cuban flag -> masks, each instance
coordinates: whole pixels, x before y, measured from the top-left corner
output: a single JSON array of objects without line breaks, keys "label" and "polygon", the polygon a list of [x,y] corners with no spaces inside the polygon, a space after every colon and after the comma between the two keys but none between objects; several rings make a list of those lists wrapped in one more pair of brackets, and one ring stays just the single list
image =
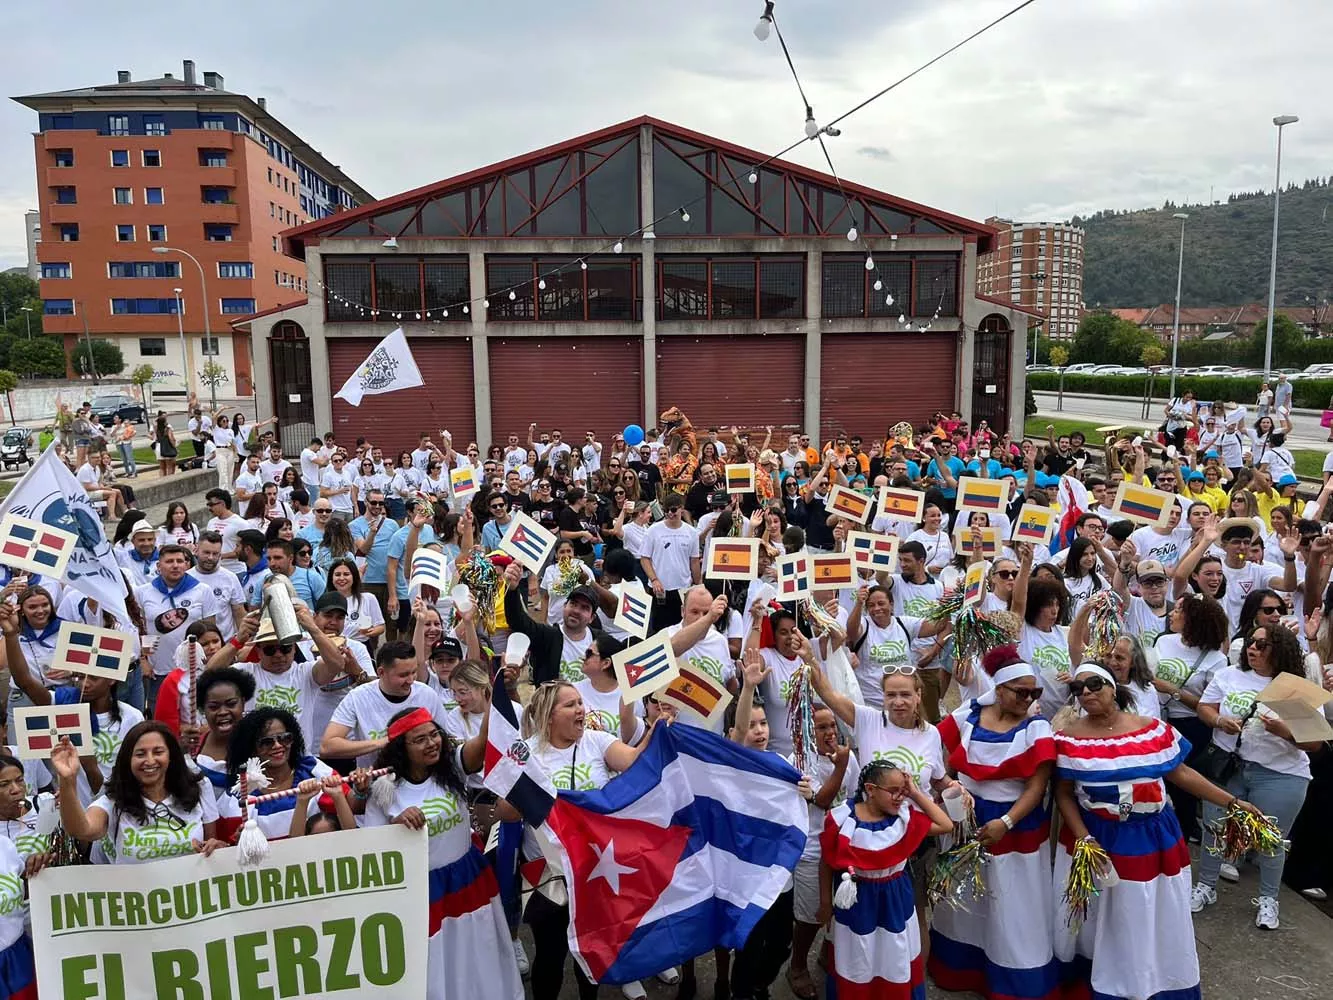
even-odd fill
[{"label": "cuban flag", "polygon": [[513,521],[501,541],[500,548],[520,561],[526,568],[535,573],[540,573],[556,543],[556,536],[551,532],[520,511],[514,511]]},{"label": "cuban flag", "polygon": [[663,629],[650,639],[632,646],[613,655],[612,660],[623,697],[627,701],[655,691],[676,679],[679,671],[672,648],[671,639]]},{"label": "cuban flag", "polygon": [[807,806],[796,789],[799,773],[777,755],[748,749],[692,725],[657,725],[648,745],[629,769],[598,791],[561,793],[546,819],[545,829],[556,841],[566,878],[570,905],[569,950],[593,982],[617,984],[640,980],[715,948],[741,949],[754,926],[781,893],[805,846],[808,824]]},{"label": "cuban flag", "polygon": [[115,630],[95,627],[71,621],[62,621],[54,663],[63,663],[67,668],[79,673],[124,680],[133,658],[133,648],[129,637]]},{"label": "cuban flag", "polygon": [[77,537],[72,533],[49,527],[14,514],[7,514],[0,526],[0,560],[9,565],[28,569],[34,572],[58,577],[62,576],[70,554],[77,542]]},{"label": "cuban flag", "polygon": [[423,589],[433,593],[432,600],[448,589],[447,584],[452,574],[448,558],[441,552],[426,548],[417,548],[413,555],[409,585],[409,594],[413,596],[422,593]]},{"label": "cuban flag", "polygon": [[629,634],[642,639],[648,634],[651,611],[651,598],[641,585],[625,583],[621,585],[619,605],[614,620],[614,624]]}]

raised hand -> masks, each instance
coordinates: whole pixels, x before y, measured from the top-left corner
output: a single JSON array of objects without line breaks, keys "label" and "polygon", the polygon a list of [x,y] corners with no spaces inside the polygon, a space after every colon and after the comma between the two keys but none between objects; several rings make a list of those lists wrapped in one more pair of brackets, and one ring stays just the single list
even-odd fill
[{"label": "raised hand", "polygon": [[50,762],[51,768],[60,780],[76,780],[81,768],[79,754],[70,741],[68,737],[62,737],[60,741],[52,751]]},{"label": "raised hand", "polygon": [[771,671],[764,664],[763,659],[757,648],[751,647],[743,652],[742,661],[743,681],[746,686],[752,688],[758,688]]}]

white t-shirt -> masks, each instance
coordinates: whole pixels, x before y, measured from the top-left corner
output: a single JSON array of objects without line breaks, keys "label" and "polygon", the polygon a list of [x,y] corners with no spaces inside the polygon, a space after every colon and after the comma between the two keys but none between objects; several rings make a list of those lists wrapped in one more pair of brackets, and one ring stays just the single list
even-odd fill
[{"label": "white t-shirt", "polygon": [[[702,638],[677,658],[678,664],[687,664],[694,669],[706,674],[717,684],[725,686],[727,681],[734,675],[734,662],[726,637],[715,628],[711,626]],[[689,712],[682,712],[679,717],[680,722],[703,727],[701,719]],[[668,637],[673,637],[684,627],[680,623],[666,628]],[[720,718],[710,730],[721,735],[725,725]]]},{"label": "white t-shirt", "polygon": [[691,560],[700,556],[700,548],[698,536],[694,528],[684,523],[673,529],[664,520],[651,525],[646,534],[641,554],[651,559],[653,568],[664,589],[669,590],[682,590],[692,585]]},{"label": "white t-shirt", "polygon": [[886,667],[893,664],[915,663],[911,645],[920,637],[922,618],[895,615],[886,627],[881,628],[865,613],[862,619],[865,628],[864,639],[857,648],[858,662],[855,672],[865,704],[877,709],[883,705],[883,681]]},{"label": "white t-shirt", "polygon": [[174,668],[174,657],[176,649],[184,639],[188,625],[193,622],[216,617],[217,608],[212,589],[187,574],[175,587],[164,592],[158,586],[167,587],[160,578],[135,590],[135,597],[142,610],[148,634],[157,637],[156,647],[148,656],[155,676],[164,676]]},{"label": "white t-shirt", "polygon": [[[308,446],[300,452],[299,458],[301,479],[308,484],[316,484],[320,481],[322,467],[318,464],[317,460],[323,457],[323,449]],[[311,502],[318,498],[311,496]]]},{"label": "white t-shirt", "polygon": [[1150,526],[1144,526],[1137,529],[1130,535],[1129,541],[1134,545],[1137,561],[1153,560],[1160,561],[1168,572],[1174,569],[1190,546],[1192,534],[1188,527],[1180,527],[1164,535]]},{"label": "white t-shirt", "polygon": [[1243,453],[1244,447],[1240,434],[1233,431],[1224,431],[1217,440],[1217,447],[1222,463],[1230,469],[1240,468],[1243,462]]},{"label": "white t-shirt", "polygon": [[561,627],[562,645],[560,668],[560,679],[575,684],[584,679],[582,668],[584,654],[593,641],[593,635],[591,630],[585,630],[583,638],[573,639]]},{"label": "white t-shirt", "polygon": [[312,676],[313,660],[293,662],[287,670],[277,673],[266,670],[258,663],[237,662],[235,666],[253,677],[256,684],[255,695],[246,706],[247,712],[256,707],[273,707],[288,711],[299,720],[308,751],[317,751],[323,733],[314,731],[310,714],[320,689]]},{"label": "white t-shirt", "polygon": [[1267,588],[1273,575],[1268,564],[1258,564],[1246,561],[1240,568],[1231,568],[1224,559],[1222,569],[1226,583],[1225,592],[1221,598],[1222,606],[1233,629],[1237,626],[1244,601],[1254,590]]},{"label": "white t-shirt", "polygon": [[1131,635],[1138,636],[1145,647],[1151,647],[1167,629],[1167,616],[1158,616],[1142,597],[1131,595],[1125,614],[1125,631]]},{"label": "white t-shirt", "polygon": [[107,834],[101,841],[102,849],[113,864],[140,864],[194,853],[192,841],[205,841],[204,826],[217,821],[218,813],[215,794],[206,777],[199,776],[199,802],[191,809],[187,810],[171,796],[156,805],[148,803],[148,818],[145,824],[120,811],[104,794],[88,807],[101,810],[108,818]]},{"label": "white t-shirt", "polygon": [[364,591],[359,598],[353,598],[348,601],[348,609],[342,634],[348,638],[364,641],[364,637],[360,634],[362,629],[368,629],[383,625],[385,621],[378,600],[374,594]]},{"label": "white t-shirt", "polygon": [[768,647],[760,650],[760,655],[770,672],[761,684],[759,690],[764,700],[764,709],[769,728],[769,749],[784,756],[791,754],[792,748],[788,722],[787,702],[791,688],[791,679],[803,662],[798,658],[788,659],[780,654],[776,648]]},{"label": "white t-shirt", "polygon": [[637,559],[644,555],[644,545],[649,528],[649,526],[636,523],[627,519],[622,524],[623,540],[626,550]]},{"label": "white t-shirt", "polygon": [[321,478],[321,489],[340,490],[345,492],[338,492],[329,497],[331,505],[334,511],[349,513],[354,513],[351,491],[355,484],[356,475],[350,470],[345,465],[341,473],[331,468],[325,470]]},{"label": "white t-shirt", "polygon": [[367,803],[364,819],[365,827],[386,826],[407,808],[416,806],[426,818],[428,866],[431,870],[441,868],[464,857],[470,849],[472,832],[469,811],[466,801],[431,776],[419,784],[401,779],[396,781],[393,803],[388,811],[382,810],[372,797]]},{"label": "white t-shirt", "polygon": [[[247,499],[257,493],[261,493],[266,482],[259,471],[251,472],[248,467],[234,479],[233,487],[238,499]],[[247,493],[246,497],[239,496],[242,489]]]},{"label": "white t-shirt", "polygon": [[861,759],[866,763],[881,759],[890,760],[912,775],[919,787],[928,791],[931,782],[946,776],[941,739],[935,727],[927,725],[924,729],[904,729],[894,724],[881,709],[864,706],[856,706],[854,734]]},{"label": "white t-shirt", "polygon": [[274,462],[267,460],[260,461],[259,473],[265,482],[270,482],[276,484],[280,483],[286,469],[291,468],[291,463],[284,459]]},{"label": "white t-shirt", "polygon": [[1057,674],[1070,672],[1071,665],[1068,648],[1067,629],[1057,625],[1049,632],[1044,632],[1031,625],[1024,623],[1018,649],[1023,660],[1038,668],[1040,672],[1043,692],[1041,699],[1041,712],[1048,721],[1066,703],[1068,692],[1067,684],[1056,681]]},{"label": "white t-shirt", "polygon": [[100,487],[100,474],[90,463],[86,462],[78,469],[77,478],[80,484],[85,486]]},{"label": "white t-shirt", "polygon": [[504,467],[506,472],[516,470],[523,466],[526,460],[526,449],[520,446],[517,446],[505,452],[504,459]]},{"label": "white t-shirt", "polygon": [[946,531],[941,528],[935,535],[931,535],[922,528],[913,531],[906,540],[919,542],[925,548],[927,567],[932,571],[937,571],[950,562],[955,557],[952,542]]},{"label": "white t-shirt", "polygon": [[602,787],[614,776],[605,761],[605,751],[618,740],[614,734],[585,729],[580,739],[569,747],[562,749],[555,748],[546,743],[539,744],[535,736],[525,741],[536,761],[541,764],[558,790],[594,790]]},{"label": "white t-shirt", "polygon": [[[802,860],[813,860],[821,857],[820,840],[828,810],[820,807],[812,799],[807,803],[809,820],[807,841],[801,856]],[[853,751],[848,757],[843,780],[829,808],[835,808],[855,796],[861,767],[856,755]],[[835,763],[821,755],[813,755],[807,759],[807,768],[813,789],[817,794],[835,771]],[[787,760],[795,766],[794,755],[788,755]]]},{"label": "white t-shirt", "polygon": [[[1267,731],[1262,724],[1261,717],[1272,712],[1261,704],[1244,727],[1240,742],[1240,756],[1245,760],[1278,772],[1308,779],[1310,775],[1309,758],[1306,753],[1287,741]],[[1244,719],[1256,702],[1256,696],[1273,680],[1251,671],[1228,666],[1215,671],[1203,695],[1200,703],[1218,706],[1220,714],[1239,720]],[[1230,752],[1236,748],[1237,737],[1214,728],[1213,743]]]},{"label": "white t-shirt", "polygon": [[186,572],[211,589],[215,600],[216,615],[215,621],[224,640],[232,637],[236,631],[236,624],[232,608],[233,605],[245,606],[245,595],[236,574],[219,566],[212,574],[203,574],[197,564]]},{"label": "white t-shirt", "polygon": [[[389,719],[405,708],[425,707],[442,728],[445,722],[445,711],[440,697],[425,684],[414,681],[411,690],[404,700],[393,701],[384,695],[378,682],[366,683],[350,691],[333,712],[330,722],[348,727],[347,739],[354,741],[380,739],[386,735]],[[378,751],[362,755],[358,759],[358,766],[371,767]]]},{"label": "white t-shirt", "polygon": [[[222,537],[222,549],[223,553],[236,552],[238,547],[237,536],[240,532],[250,528],[249,523],[237,513],[233,512],[224,518],[216,516],[208,521],[207,530],[219,532]],[[244,572],[244,565],[237,555],[221,559],[220,566],[238,575]]]},{"label": "white t-shirt", "polygon": [[[1156,677],[1179,687],[1184,692],[1201,698],[1216,671],[1227,666],[1226,656],[1219,650],[1202,651],[1188,646],[1176,634],[1166,633],[1159,636],[1154,647],[1157,655]],[[1158,700],[1168,719],[1196,717],[1196,712],[1175,697],[1159,693]]]},{"label": "white t-shirt", "polygon": [[585,678],[574,685],[581,695],[585,709],[585,726],[589,729],[611,734],[618,738],[620,733],[620,717],[621,697],[618,687],[606,692],[597,691],[589,678]]}]

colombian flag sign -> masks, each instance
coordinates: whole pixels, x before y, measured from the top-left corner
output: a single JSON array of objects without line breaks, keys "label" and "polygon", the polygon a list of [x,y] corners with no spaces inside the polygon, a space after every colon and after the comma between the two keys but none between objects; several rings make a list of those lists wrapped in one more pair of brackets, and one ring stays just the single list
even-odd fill
[{"label": "colombian flag sign", "polygon": [[1008,493],[1008,487],[1005,480],[986,479],[975,477],[959,477],[956,507],[959,512],[969,512],[976,511],[990,514],[1003,512]]},{"label": "colombian flag sign", "polygon": [[977,562],[971,565],[968,570],[964,581],[963,606],[970,607],[980,603],[985,593],[985,584],[987,568],[984,563]]},{"label": "colombian flag sign", "polygon": [[1024,504],[1014,525],[1011,540],[1015,542],[1025,542],[1037,545],[1048,545],[1055,525],[1055,512],[1052,508],[1031,504]]},{"label": "colombian flag sign", "polygon": [[1171,512],[1177,501],[1174,494],[1122,481],[1119,487],[1111,511],[1139,524],[1163,527],[1169,522]]},{"label": "colombian flag sign", "polygon": [[879,489],[879,513],[893,518],[920,523],[924,509],[925,493],[920,491],[885,486]]}]

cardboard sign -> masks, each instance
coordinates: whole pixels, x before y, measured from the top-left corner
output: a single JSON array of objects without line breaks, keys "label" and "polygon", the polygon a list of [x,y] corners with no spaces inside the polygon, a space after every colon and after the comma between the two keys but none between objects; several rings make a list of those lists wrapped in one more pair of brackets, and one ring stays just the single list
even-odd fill
[{"label": "cardboard sign", "polygon": [[511,513],[513,519],[500,543],[500,549],[517,559],[533,573],[541,572],[557,542],[556,535],[545,528],[523,512],[516,510]]},{"label": "cardboard sign", "polygon": [[866,532],[849,531],[847,535],[847,550],[851,555],[855,569],[891,573],[896,570],[898,551],[900,540],[896,535],[883,535]]},{"label": "cardboard sign", "polygon": [[14,740],[20,759],[49,759],[62,737],[67,737],[81,756],[89,756],[95,753],[91,723],[91,712],[89,703],[82,702],[73,704],[15,708],[12,715]]},{"label": "cardboard sign", "polygon": [[468,465],[468,467],[450,470],[450,480],[453,496],[461,503],[467,503],[479,489],[477,471]]},{"label": "cardboard sign", "polygon": [[853,565],[851,553],[837,553],[835,554],[815,554],[810,557],[812,584],[814,590],[851,588],[858,585],[859,578]]},{"label": "cardboard sign", "polygon": [[920,523],[923,517],[925,502],[925,493],[920,491],[890,487],[885,486],[879,489],[879,513],[897,519]]},{"label": "cardboard sign", "polygon": [[659,700],[669,702],[698,718],[706,728],[713,728],[724,715],[733,697],[724,685],[716,681],[707,673],[686,662],[679,667],[679,676],[656,694]]},{"label": "cardboard sign", "polygon": [[742,494],[755,492],[755,467],[751,464],[729,464],[724,467],[726,492],[730,494]]},{"label": "cardboard sign", "polygon": [[835,484],[831,489],[825,504],[825,511],[864,525],[869,517],[872,505],[869,497]]},{"label": "cardboard sign", "polygon": [[1011,541],[1028,543],[1040,546],[1048,546],[1057,522],[1057,513],[1053,508],[1032,504],[1024,504],[1013,526]]},{"label": "cardboard sign", "polygon": [[613,656],[613,665],[623,700],[629,702],[660,689],[676,679],[679,673],[670,638],[663,629],[648,640],[629,647]]},{"label": "cardboard sign", "polygon": [[812,595],[812,557],[803,551],[784,555],[777,561],[778,584],[777,600],[783,603],[802,600]]},{"label": "cardboard sign", "polygon": [[1003,541],[1000,536],[999,529],[995,527],[971,528],[960,525],[955,531],[953,538],[954,553],[971,557],[972,536],[974,531],[981,533],[981,548],[980,553],[984,559],[992,560],[1000,556],[1003,546]]},{"label": "cardboard sign", "polygon": [[1111,512],[1139,524],[1160,527],[1165,527],[1169,522],[1172,510],[1176,507],[1177,499],[1175,494],[1122,481],[1117,491]]},{"label": "cardboard sign", "polygon": [[119,631],[91,626],[69,620],[61,622],[52,667],[87,675],[107,677],[119,681],[124,680],[134,658],[133,642],[130,636]]},{"label": "cardboard sign", "polygon": [[1257,701],[1269,709],[1288,726],[1297,743],[1323,742],[1333,738],[1333,730],[1323,713],[1323,708],[1333,695],[1306,679],[1292,674],[1280,673],[1258,694]]},{"label": "cardboard sign", "polygon": [[638,582],[625,582],[618,585],[619,589],[617,611],[612,623],[629,634],[641,639],[646,638],[648,634],[652,597]]},{"label": "cardboard sign", "polygon": [[705,576],[716,579],[752,580],[758,577],[758,538],[724,538],[710,537],[708,545],[705,566]]},{"label": "cardboard sign", "polygon": [[963,607],[969,607],[979,604],[984,598],[987,569],[986,564],[978,562],[969,566],[964,580],[963,601]]},{"label": "cardboard sign", "polygon": [[1008,487],[1005,480],[963,476],[958,478],[956,509],[960,512],[981,512],[989,514],[1003,514],[1008,495]]}]

